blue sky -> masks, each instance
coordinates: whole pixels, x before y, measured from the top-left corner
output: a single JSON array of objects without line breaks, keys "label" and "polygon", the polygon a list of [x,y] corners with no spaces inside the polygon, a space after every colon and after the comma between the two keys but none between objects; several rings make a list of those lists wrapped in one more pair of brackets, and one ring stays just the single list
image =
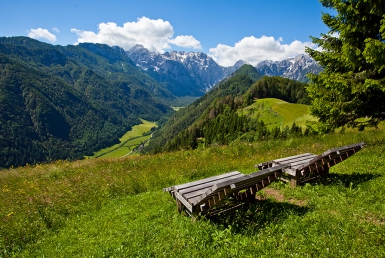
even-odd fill
[{"label": "blue sky", "polygon": [[281,60],[304,53],[304,46],[315,47],[311,42],[310,36],[319,37],[321,33],[327,33],[328,29],[321,20],[322,12],[332,12],[322,7],[318,0],[248,0],[234,1],[224,0],[220,1],[206,0],[145,0],[137,1],[127,0],[123,1],[109,0],[101,1],[69,0],[65,1],[47,0],[28,1],[24,0],[5,0],[0,3],[0,36],[29,36],[48,43],[62,45],[75,44],[83,42],[93,42],[117,45],[127,50],[136,44],[142,44],[151,51],[162,52],[175,50],[204,52],[210,55],[221,65],[229,66],[241,59],[254,64],[264,60]]}]

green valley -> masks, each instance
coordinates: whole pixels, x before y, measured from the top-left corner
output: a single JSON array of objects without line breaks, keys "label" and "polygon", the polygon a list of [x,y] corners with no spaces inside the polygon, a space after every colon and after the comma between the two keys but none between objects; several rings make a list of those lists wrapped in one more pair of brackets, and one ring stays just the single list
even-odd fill
[{"label": "green valley", "polygon": [[142,119],[142,123],[138,125],[133,126],[131,130],[127,132],[119,139],[120,143],[114,145],[95,152],[93,156],[86,156],[86,158],[101,158],[118,157],[122,157],[131,154],[133,150],[141,145],[146,143],[150,138],[152,129],[156,127],[156,124]]}]

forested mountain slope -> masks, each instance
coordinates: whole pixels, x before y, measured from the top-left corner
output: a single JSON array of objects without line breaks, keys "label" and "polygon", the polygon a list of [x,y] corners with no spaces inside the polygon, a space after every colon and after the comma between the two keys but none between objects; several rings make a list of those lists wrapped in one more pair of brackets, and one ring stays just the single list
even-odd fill
[{"label": "forested mountain slope", "polygon": [[125,82],[132,89],[142,89],[148,91],[149,94],[163,100],[172,100],[176,98],[164,87],[152,78],[135,67],[131,60],[127,56],[123,49],[119,47],[111,47],[101,44],[82,43],[78,45],[59,46],[55,46],[37,41],[26,37],[0,37],[0,52],[8,56],[23,62],[30,67],[35,68],[51,75],[56,75],[72,84],[76,83],[77,77],[82,69],[87,68],[93,71],[111,81]]},{"label": "forested mountain slope", "polygon": [[265,76],[251,87],[249,93],[255,98],[275,98],[283,100],[292,103],[310,104],[310,100],[305,89],[306,84],[292,79],[284,78],[277,76],[269,77],[271,76]]},{"label": "forested mountain slope", "polygon": [[147,149],[148,152],[156,152],[161,151],[165,144],[179,133],[186,129],[198,120],[203,115],[205,111],[216,99],[220,99],[229,96],[242,96],[250,87],[254,83],[262,76],[255,68],[250,65],[244,65],[228,78],[217,85],[205,95],[187,107],[181,109],[173,115],[161,129],[155,133]]},{"label": "forested mountain slope", "polygon": [[147,120],[156,121],[172,110],[166,103],[176,98],[170,92],[151,78],[138,70],[120,49],[98,44],[82,44],[78,46],[54,46],[24,37],[14,38],[0,38],[0,129],[1,133],[0,144],[0,167],[18,166],[30,163],[59,159],[76,159],[113,143],[133,125],[140,123],[139,117]]},{"label": "forested mountain slope", "polygon": [[[242,94],[232,94],[230,89],[234,87],[234,83],[240,78],[236,76],[226,81],[220,86],[226,87],[222,92],[230,93],[219,98],[213,98],[203,111],[199,109],[199,118],[197,114],[194,121],[190,120],[190,124],[173,137],[168,138],[159,149],[161,151],[171,151],[181,149],[195,149],[201,144],[208,146],[212,144],[228,144],[236,140],[251,141],[270,139],[285,138],[290,135],[300,135],[309,131],[304,132],[300,126],[294,122],[300,122],[302,126],[305,124],[305,119],[311,119],[308,113],[308,107],[304,105],[292,104],[277,100],[272,104],[269,102],[264,102],[262,98],[270,97],[284,99],[294,103],[305,103],[308,101],[307,96],[304,92],[305,84],[292,80],[279,77],[264,77],[253,84]],[[290,112],[282,112],[281,106],[289,107]],[[233,78],[237,78],[235,82]],[[181,120],[186,122],[189,120]]]}]

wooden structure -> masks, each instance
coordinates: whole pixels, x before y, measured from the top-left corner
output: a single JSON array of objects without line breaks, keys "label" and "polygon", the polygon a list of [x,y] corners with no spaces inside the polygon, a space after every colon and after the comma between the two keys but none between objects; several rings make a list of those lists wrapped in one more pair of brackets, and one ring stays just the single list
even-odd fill
[{"label": "wooden structure", "polygon": [[273,167],[264,169],[260,171],[251,174],[245,175],[237,171],[235,171],[220,175],[188,183],[165,188],[162,190],[169,192],[173,198],[177,201],[178,212],[186,211],[190,216],[194,216],[200,213],[208,213],[212,215],[222,211],[222,207],[218,205],[228,197],[232,197],[233,201],[231,207],[233,208],[245,203],[252,202],[255,200],[255,193],[267,186],[279,177],[284,171],[287,165],[279,165]]},{"label": "wooden structure", "polygon": [[299,184],[315,179],[329,172],[329,168],[348,158],[352,155],[363,148],[364,144],[363,142],[352,144],[353,145],[344,146],[337,148],[331,149],[319,155],[308,153],[287,157],[274,160],[254,165],[260,169],[264,169],[275,166],[283,164],[289,165],[285,170],[285,172],[281,178],[288,178],[290,181],[292,186],[295,187]]},{"label": "wooden structure", "polygon": [[[332,149],[318,155],[308,153],[282,158],[254,165],[261,170],[251,174],[245,175],[237,171],[235,171],[204,179],[179,185],[169,187],[162,190],[169,192],[176,201],[179,212],[186,211],[191,217],[201,213],[212,215],[222,212],[229,209],[238,207],[243,204],[255,201],[255,193],[267,186],[278,178],[288,177],[290,179],[292,186],[296,186],[300,183],[320,176],[328,173],[330,167],[346,159],[361,149],[365,143],[359,143]],[[233,200],[230,203],[229,198]]]}]

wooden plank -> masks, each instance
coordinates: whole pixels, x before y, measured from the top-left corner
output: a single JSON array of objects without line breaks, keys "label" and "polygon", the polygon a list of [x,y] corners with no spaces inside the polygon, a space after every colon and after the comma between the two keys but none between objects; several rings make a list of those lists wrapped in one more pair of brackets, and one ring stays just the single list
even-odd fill
[{"label": "wooden plank", "polygon": [[290,167],[285,169],[285,173],[286,173],[292,176],[296,176],[297,172],[297,167],[298,167],[315,157],[317,156],[314,154],[308,153],[304,153],[306,154],[302,154],[288,157],[279,159],[278,160],[274,160],[271,162],[278,164],[285,164],[285,163],[290,165]]},{"label": "wooden plank", "polygon": [[307,159],[307,157],[311,156],[315,156],[314,154],[310,153],[305,153],[303,154],[302,154],[291,156],[286,157],[278,159],[274,159],[273,162],[278,164],[279,163],[294,162],[298,160]]},{"label": "wooden plank", "polygon": [[328,155],[333,152],[340,152],[340,153],[348,151],[351,149],[355,149],[356,151],[362,149],[365,144],[364,142],[359,142],[361,143],[357,143],[349,145],[336,148],[331,149],[326,151],[322,154],[326,155],[324,156]]},{"label": "wooden plank", "polygon": [[[210,186],[203,188],[195,190],[197,191],[188,192],[184,194],[181,195],[186,199],[187,199],[191,204],[190,199],[194,198],[203,194],[208,190],[212,188],[213,185],[211,184]],[[215,181],[219,183],[223,182],[223,180],[217,180],[219,181]],[[232,180],[231,178],[228,180]]]},{"label": "wooden plank", "polygon": [[232,172],[231,172],[215,176],[208,178],[203,179],[187,183],[173,186],[165,188],[163,188],[163,191],[168,192],[170,192],[171,195],[173,195],[172,193],[173,191],[177,191],[181,189],[183,189],[190,186],[192,187],[195,183],[196,184],[207,182],[214,181],[217,179],[229,177],[230,177],[237,174],[244,175],[238,171],[234,171]]},{"label": "wooden plank", "polygon": [[[359,150],[363,147],[364,143],[357,143],[359,144],[354,144],[347,146],[331,149],[327,151],[326,151],[322,154],[315,157],[313,159],[306,163],[295,169],[298,171],[302,170],[306,167],[312,168],[310,169],[315,171],[314,167],[320,159],[323,163],[327,162],[329,166],[330,167],[337,164],[347,158],[348,158],[348,156],[344,156],[346,152],[347,153],[351,153],[350,155],[354,154],[356,152],[352,151],[354,149],[355,151]],[[329,159],[329,161],[326,160]]]},{"label": "wooden plank", "polygon": [[234,191],[240,191],[247,188],[254,188],[255,190],[255,185],[256,185],[261,181],[263,181],[263,179],[266,179],[269,184],[274,181],[283,173],[282,170],[281,170],[261,179],[254,178],[257,180],[249,181],[251,180],[246,181],[242,181],[231,185],[231,189]]},{"label": "wooden plank", "polygon": [[[204,193],[198,196],[188,199],[189,202],[193,205],[199,205],[203,203],[207,202],[207,200],[210,200],[210,203],[212,203],[216,204],[217,200],[215,197],[221,191],[223,191],[224,193],[224,189],[226,189],[225,194],[227,195],[225,196],[231,195],[232,191],[230,187],[228,185],[227,187],[219,189],[218,189],[215,191],[208,193],[209,194]],[[206,192],[210,190],[209,188]]]},{"label": "wooden plank", "polygon": [[[312,156],[308,156],[306,159],[298,160],[289,163],[291,167],[300,167],[298,166],[302,165],[306,163],[309,163],[310,161],[315,160],[316,156],[317,157],[319,156],[314,155]],[[321,159],[323,157],[318,157]]]},{"label": "wooden plank", "polygon": [[241,177],[222,182],[215,185],[204,193],[200,195],[200,196],[193,199],[189,199],[189,201],[192,205],[196,205],[207,197],[221,190],[222,188],[230,186],[232,188],[234,184],[243,181],[257,182],[269,176],[275,172],[275,171],[282,170],[288,166],[288,165],[284,164],[282,165],[265,169],[251,174],[245,175]]},{"label": "wooden plank", "polygon": [[193,212],[193,206],[189,203],[180,195],[176,192],[175,194],[177,199],[184,205],[187,209],[188,210],[191,212]]},{"label": "wooden plank", "polygon": [[179,191],[185,188],[191,187],[204,183],[214,181],[218,179],[229,177],[238,174],[242,174],[238,171],[235,171],[231,172],[215,176],[199,180],[183,184],[179,185],[173,186],[173,190]]},{"label": "wooden plank", "polygon": [[184,189],[177,191],[181,194],[184,195],[189,193],[196,192],[202,189],[210,188],[211,187],[215,184],[228,180],[233,179],[240,177],[244,176],[243,175],[242,173],[238,173],[240,174],[224,178],[219,179],[205,183],[193,186],[188,188],[184,188]]},{"label": "wooden plank", "polygon": [[[241,180],[234,182],[231,184],[231,188],[234,189],[241,185],[247,186],[257,184],[255,183],[267,177],[272,175],[278,171],[281,171],[287,167],[289,165],[284,164],[275,167],[269,168],[250,174],[243,176]],[[218,183],[217,187],[221,187],[220,183],[219,185]]]},{"label": "wooden plank", "polygon": [[290,163],[306,159],[310,156],[316,156],[316,155],[309,153],[306,153],[302,154],[291,156],[273,160],[266,162],[261,163],[254,165],[254,167],[258,167],[260,169],[264,169],[268,167],[272,167],[274,165],[272,164],[277,164]]}]

